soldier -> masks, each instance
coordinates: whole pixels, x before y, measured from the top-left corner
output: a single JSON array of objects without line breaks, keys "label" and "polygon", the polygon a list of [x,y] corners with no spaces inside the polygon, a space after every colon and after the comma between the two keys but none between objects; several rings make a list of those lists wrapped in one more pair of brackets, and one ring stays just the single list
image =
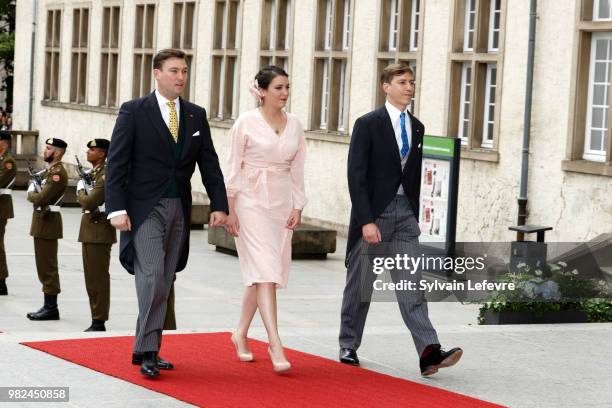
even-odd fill
[{"label": "soldier", "polygon": [[105,324],[109,317],[110,299],[110,280],[109,269],[112,244],[116,242],[116,233],[106,216],[104,206],[105,198],[104,191],[105,169],[105,162],[110,142],[105,139],[94,139],[87,143],[87,161],[91,163],[93,167],[90,174],[93,185],[87,185],[82,178],[77,185],[77,200],[83,209],[78,240],[82,245],[82,254],[86,288],[88,294],[92,318],[92,325],[84,331],[106,331]]},{"label": "soldier", "polygon": [[4,243],[5,228],[7,223],[7,220],[14,217],[11,193],[11,187],[15,179],[17,167],[14,160],[9,151],[11,144],[11,134],[7,131],[0,131],[0,295],[7,295],[8,293],[5,279],[8,277],[8,271]]},{"label": "soldier", "polygon": [[59,204],[65,192],[68,179],[66,171],[61,163],[67,144],[63,140],[55,138],[46,139],[46,147],[44,153],[44,161],[50,164],[44,176],[40,192],[32,182],[28,190],[27,198],[34,206],[30,235],[34,238],[35,257],[38,275],[44,295],[44,305],[36,312],[27,313],[27,317],[31,320],[59,320],[59,311],[57,305],[57,296],[60,292],[60,284],[57,259],[58,239],[62,239],[62,221]]}]

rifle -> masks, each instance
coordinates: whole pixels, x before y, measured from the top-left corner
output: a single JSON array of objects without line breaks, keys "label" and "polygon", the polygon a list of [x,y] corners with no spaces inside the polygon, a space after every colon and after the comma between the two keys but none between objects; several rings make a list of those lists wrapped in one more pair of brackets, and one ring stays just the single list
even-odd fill
[{"label": "rifle", "polygon": [[36,192],[40,192],[42,189],[42,179],[39,173],[34,171],[34,169],[29,159],[26,159],[28,170],[29,177],[30,177],[35,188]]},{"label": "rifle", "polygon": [[89,188],[94,187],[94,181],[92,178],[90,173],[84,171],[83,167],[77,155],[75,155],[76,160],[77,164],[77,171],[81,179],[88,188],[85,189],[85,194]]}]

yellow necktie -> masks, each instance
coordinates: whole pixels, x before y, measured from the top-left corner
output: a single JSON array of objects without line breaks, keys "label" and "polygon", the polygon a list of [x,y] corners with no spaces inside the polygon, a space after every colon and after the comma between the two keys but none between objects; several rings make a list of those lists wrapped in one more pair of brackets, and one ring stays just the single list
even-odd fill
[{"label": "yellow necktie", "polygon": [[169,129],[174,140],[176,143],[178,140],[178,119],[174,101],[169,101],[168,100],[167,105],[169,108]]}]

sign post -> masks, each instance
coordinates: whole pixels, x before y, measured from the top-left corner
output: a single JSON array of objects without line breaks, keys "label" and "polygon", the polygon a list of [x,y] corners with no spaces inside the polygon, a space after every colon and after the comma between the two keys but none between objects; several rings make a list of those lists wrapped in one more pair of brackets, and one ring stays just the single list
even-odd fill
[{"label": "sign post", "polygon": [[422,245],[431,246],[443,251],[445,256],[453,256],[456,238],[456,227],[460,153],[460,139],[425,135],[424,139],[421,181],[419,221],[421,232],[419,239]]}]

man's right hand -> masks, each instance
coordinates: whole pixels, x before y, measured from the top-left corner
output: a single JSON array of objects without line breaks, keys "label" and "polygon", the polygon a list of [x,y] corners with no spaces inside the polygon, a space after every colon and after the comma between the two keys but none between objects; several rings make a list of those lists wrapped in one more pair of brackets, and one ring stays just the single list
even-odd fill
[{"label": "man's right hand", "polygon": [[376,244],[381,242],[381,234],[376,224],[374,223],[370,223],[362,226],[362,231],[363,239],[369,244]]},{"label": "man's right hand", "polygon": [[114,217],[110,220],[112,226],[116,229],[120,231],[130,231],[131,229],[131,223],[128,215],[126,214],[122,214]]}]

